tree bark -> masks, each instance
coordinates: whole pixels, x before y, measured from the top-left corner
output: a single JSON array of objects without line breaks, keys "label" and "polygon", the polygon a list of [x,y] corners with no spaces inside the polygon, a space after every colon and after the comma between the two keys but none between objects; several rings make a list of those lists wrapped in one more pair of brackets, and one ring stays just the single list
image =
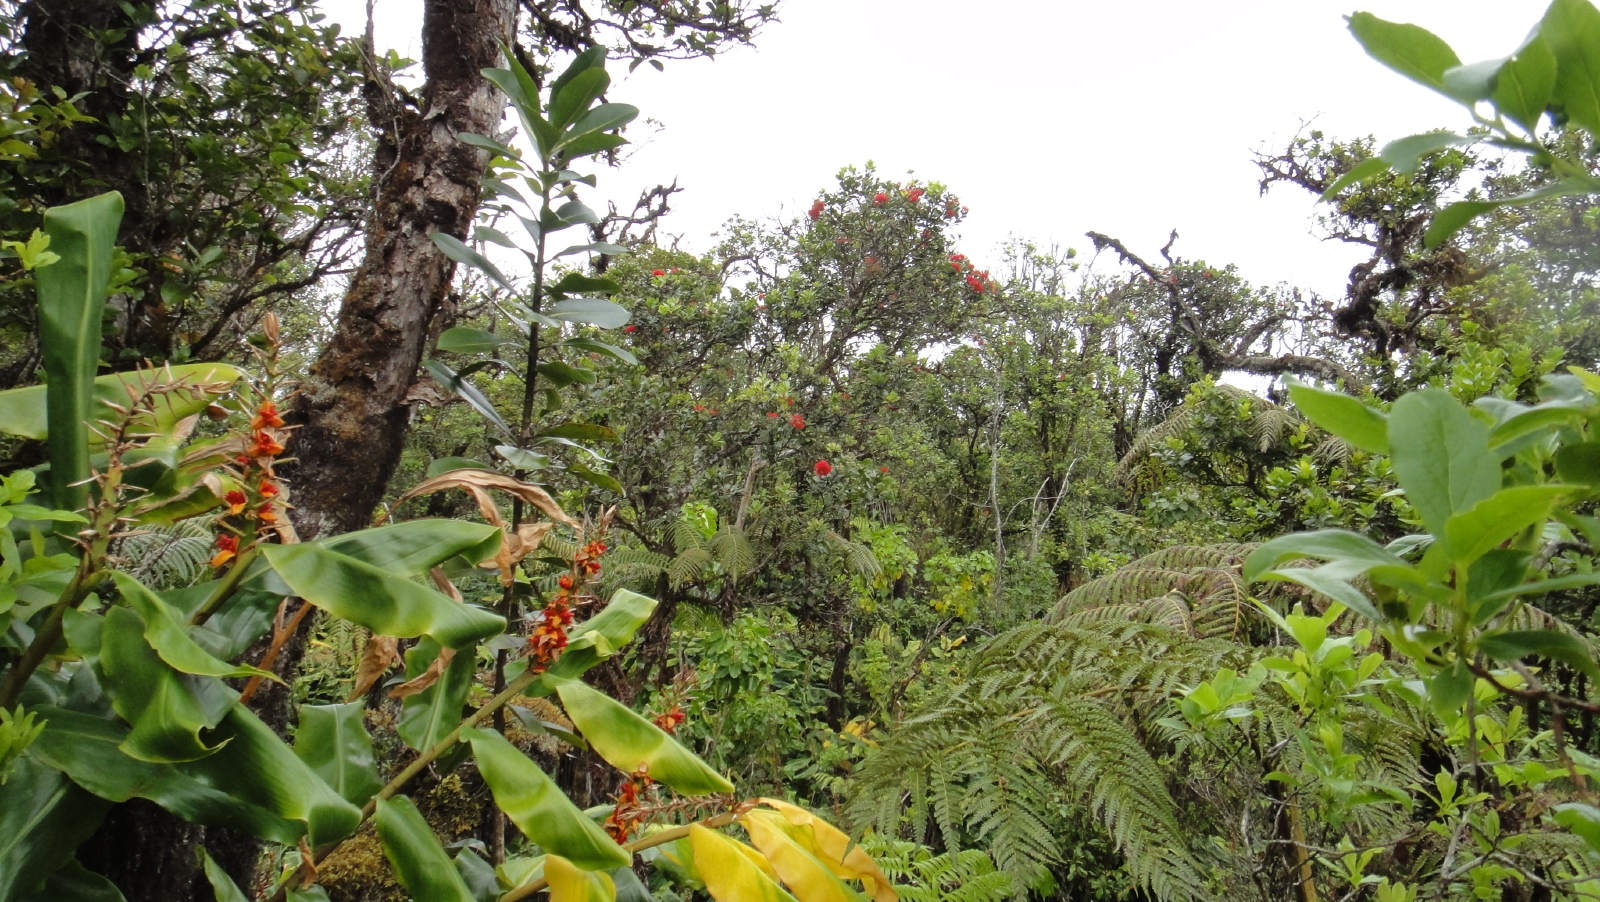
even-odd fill
[{"label": "tree bark", "polygon": [[429,0],[424,5],[422,61],[427,79],[417,109],[402,108],[380,76],[370,95],[375,127],[383,132],[375,157],[374,206],[367,230],[365,256],[344,297],[334,335],[303,381],[295,415],[300,426],[293,451],[294,523],[303,540],[366,527],[400,459],[409,419],[407,398],[423,354],[437,334],[455,266],[428,237],[437,230],[464,239],[478,207],[488,153],[456,140],[459,132],[494,133],[504,108],[504,96],[481,75],[481,69],[501,65],[501,46],[511,44],[516,10],[512,0]]}]

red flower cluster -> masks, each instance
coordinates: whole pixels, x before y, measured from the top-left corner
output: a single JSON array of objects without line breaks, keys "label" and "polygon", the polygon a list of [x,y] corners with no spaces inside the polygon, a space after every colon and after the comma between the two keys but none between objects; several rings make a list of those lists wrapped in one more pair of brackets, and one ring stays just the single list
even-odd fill
[{"label": "red flower cluster", "polygon": [[[221,497],[227,511],[220,514],[218,523],[219,531],[216,541],[217,552],[209,562],[212,567],[221,567],[239,555],[241,536],[261,532],[280,521],[280,504],[272,500],[281,494],[273,472],[273,459],[285,450],[278,431],[286,425],[273,402],[269,400],[260,404],[250,423],[250,433],[244,437],[245,449],[234,457],[234,462],[242,471],[245,488],[229,490]],[[227,523],[225,519],[242,516],[247,519],[240,523]],[[248,491],[253,469],[255,482],[254,492]]]},{"label": "red flower cluster", "polygon": [[608,547],[602,542],[594,539],[574,555],[571,573],[563,574],[558,580],[558,589],[545,606],[528,638],[529,665],[536,672],[542,672],[550,666],[568,644],[568,632],[574,620],[572,601],[601,570],[600,558]]},{"label": "red flower cluster", "polygon": [[221,566],[236,556],[239,546],[239,541],[237,536],[230,533],[221,533],[216,538],[215,544],[218,549],[217,553],[211,560],[210,565],[214,567]]},{"label": "red flower cluster", "polygon": [[817,199],[808,211],[807,216],[813,221],[819,220],[821,215],[825,209],[825,204],[823,200]]},{"label": "red flower cluster", "polygon": [[875,204],[882,205],[887,203],[890,197],[884,192],[880,191],[874,195],[873,199]]},{"label": "red flower cluster", "polygon": [[772,411],[774,412],[769,412],[765,415],[769,418],[777,418],[781,416],[780,412]]},{"label": "red flower cluster", "polygon": [[907,192],[906,196],[908,200],[914,203],[918,202],[926,193],[924,189],[919,187],[914,187]]},{"label": "red flower cluster", "polygon": [[790,416],[788,421],[790,426],[796,429],[802,429],[806,426],[806,422],[801,414],[796,413]]},{"label": "red flower cluster", "polygon": [[606,833],[619,845],[626,843],[638,825],[643,822],[647,813],[642,803],[641,794],[653,782],[642,770],[638,773],[629,775],[629,779],[621,788],[615,798],[614,810],[603,824]]},{"label": "red flower cluster", "polygon": [[637,331],[637,326],[633,324],[629,324],[624,327],[624,332],[628,333],[632,333]]},{"label": "red flower cluster", "polygon": [[817,477],[827,477],[832,473],[833,468],[827,460],[822,459],[815,462],[813,466],[813,471]]},{"label": "red flower cluster", "polygon": [[660,277],[666,275],[665,271],[660,269],[656,269],[652,271],[652,276],[656,277]]},{"label": "red flower cluster", "polygon": [[969,288],[978,293],[984,293],[990,286],[990,276],[987,271],[977,270],[969,260],[963,254],[952,254],[949,259],[952,267],[957,273],[964,273],[964,279]]},{"label": "red flower cluster", "polygon": [[666,711],[652,718],[653,723],[667,733],[675,734],[678,727],[686,718],[686,714],[682,710],[681,706],[674,704]]}]

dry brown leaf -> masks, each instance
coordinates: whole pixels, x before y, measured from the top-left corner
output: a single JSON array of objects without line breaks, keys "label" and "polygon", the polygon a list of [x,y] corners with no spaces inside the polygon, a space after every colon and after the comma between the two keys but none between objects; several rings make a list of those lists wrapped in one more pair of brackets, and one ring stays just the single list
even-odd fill
[{"label": "dry brown leaf", "polygon": [[495,525],[504,525],[486,491],[490,489],[504,491],[539,509],[552,520],[576,528],[579,524],[565,513],[550,495],[542,488],[493,471],[470,468],[449,471],[424,481],[397,499],[394,505],[418,496],[452,488],[461,489],[473,495],[486,519]]},{"label": "dry brown leaf", "polygon": [[365,694],[391,667],[400,663],[398,652],[398,639],[392,637],[372,636],[368,641],[357,671],[353,688],[346,701],[353,701]]},{"label": "dry brown leaf", "polygon": [[437,657],[421,675],[397,686],[389,692],[389,698],[402,699],[419,694],[435,684],[443,675],[456,653],[454,649],[444,646]]},{"label": "dry brown leaf", "polygon": [[449,580],[441,567],[435,567],[430,570],[430,575],[436,586],[443,593],[449,596],[457,603],[465,603],[460,591]]},{"label": "dry brown leaf", "polygon": [[504,537],[501,551],[494,559],[482,562],[478,565],[485,569],[501,568],[507,570],[537,549],[547,535],[553,530],[554,524],[548,521],[541,521],[536,523],[523,524],[514,534],[508,531]]}]

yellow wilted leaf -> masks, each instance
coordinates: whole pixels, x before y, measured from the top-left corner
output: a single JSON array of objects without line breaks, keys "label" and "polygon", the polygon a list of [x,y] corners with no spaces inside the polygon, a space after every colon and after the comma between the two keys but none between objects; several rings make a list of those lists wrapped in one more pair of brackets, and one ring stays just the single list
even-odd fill
[{"label": "yellow wilted leaf", "polygon": [[761,802],[780,813],[787,822],[798,827],[809,828],[799,835],[809,837],[808,850],[831,869],[837,877],[861,880],[866,891],[877,902],[897,902],[898,896],[887,877],[865,851],[852,843],[848,835],[836,827],[807,810],[777,799],[763,798]]},{"label": "yellow wilted leaf", "polygon": [[544,867],[544,875],[549,887],[549,902],[615,902],[616,896],[614,883],[607,873],[581,870],[570,861],[555,855],[546,855]]},{"label": "yellow wilted leaf", "polygon": [[710,895],[718,902],[796,902],[767,874],[772,873],[771,865],[760,866],[756,862],[762,858],[755,850],[714,830],[695,824],[689,828],[689,839],[695,865]]},{"label": "yellow wilted leaf", "polygon": [[774,812],[751,811],[741,821],[750,835],[752,842],[768,860],[783,882],[801,902],[864,902],[862,895],[844,883],[826,864],[797,842],[789,833],[790,826],[783,816]]}]

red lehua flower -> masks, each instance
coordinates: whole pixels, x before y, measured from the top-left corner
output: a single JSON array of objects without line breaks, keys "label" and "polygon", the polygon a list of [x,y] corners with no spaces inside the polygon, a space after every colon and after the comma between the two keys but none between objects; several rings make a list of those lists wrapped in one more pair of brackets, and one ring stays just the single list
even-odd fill
[{"label": "red lehua flower", "polygon": [[234,490],[226,493],[223,500],[229,505],[229,513],[233,515],[241,513],[248,504],[248,499],[244,492],[238,490]]},{"label": "red lehua flower", "polygon": [[879,471],[883,474],[887,474],[890,469],[886,466],[882,466]]},{"label": "red lehua flower", "polygon": [[879,192],[874,195],[874,203],[881,205],[887,203],[889,199],[888,195],[883,192]]},{"label": "red lehua flower", "polygon": [[765,415],[770,418],[778,418],[781,414],[773,410],[773,412],[769,412]]},{"label": "red lehua flower", "polygon": [[637,326],[632,324],[624,326],[624,331],[627,333],[632,333],[637,331]]},{"label": "red lehua flower", "polygon": [[265,427],[279,428],[285,425],[278,413],[274,403],[270,401],[262,403],[251,423],[252,429],[260,430]]},{"label": "red lehua flower", "polygon": [[652,271],[652,276],[658,277],[666,275],[665,271],[660,269],[656,269]]},{"label": "red lehua flower", "polygon": [[833,468],[829,462],[825,459],[816,461],[813,467],[813,471],[817,477],[826,477],[832,473]]},{"label": "red lehua flower", "polygon": [[803,429],[806,424],[802,415],[795,413],[789,419],[789,424],[794,428],[799,429]]},{"label": "red lehua flower", "polygon": [[813,221],[817,221],[825,209],[825,205],[823,200],[817,199],[807,213],[808,217]]},{"label": "red lehua flower", "polygon": [[926,193],[924,189],[918,187],[910,190],[907,194],[909,200],[914,203],[919,201]]}]

